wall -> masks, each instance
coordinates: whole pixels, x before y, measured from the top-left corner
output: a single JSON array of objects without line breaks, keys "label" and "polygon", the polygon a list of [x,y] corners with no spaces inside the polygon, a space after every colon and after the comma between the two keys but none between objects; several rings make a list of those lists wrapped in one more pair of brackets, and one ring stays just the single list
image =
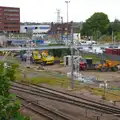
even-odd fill
[{"label": "wall", "polygon": [[20,28],[20,8],[8,7],[1,7],[0,5],[0,26],[1,26],[0,30],[3,31],[3,30],[9,32],[18,32],[19,34]]},{"label": "wall", "polygon": [[29,29],[30,29],[34,32],[32,33],[42,33],[46,32],[50,29],[50,25],[21,25],[20,28],[20,32],[22,33],[26,33],[27,32],[26,28]]}]

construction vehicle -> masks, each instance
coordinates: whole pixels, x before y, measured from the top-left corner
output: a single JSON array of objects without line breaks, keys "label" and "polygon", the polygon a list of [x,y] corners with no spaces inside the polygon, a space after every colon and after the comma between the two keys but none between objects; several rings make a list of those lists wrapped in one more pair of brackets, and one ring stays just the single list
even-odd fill
[{"label": "construction vehicle", "polygon": [[118,65],[120,65],[120,62],[118,61],[105,60],[103,61],[95,67],[97,68],[95,69],[102,71],[102,72],[106,72],[111,69],[113,71],[118,71]]},{"label": "construction vehicle", "polygon": [[43,65],[50,64],[54,64],[54,56],[52,56],[45,52],[41,52],[40,54],[40,52],[36,50],[37,51],[33,51],[32,54],[32,62],[35,63],[41,63]]},{"label": "construction vehicle", "polygon": [[92,58],[88,58],[84,59],[83,57],[83,60],[79,62],[79,69],[82,70],[95,70],[95,68],[96,64],[93,64],[93,59]]},{"label": "construction vehicle", "polygon": [[74,69],[76,69],[77,68],[78,70],[78,66],[80,71],[82,70],[86,71],[84,70],[95,70],[95,68],[96,64],[93,64],[93,59],[91,58],[83,58],[80,56],[81,57],[77,57],[74,61]]},{"label": "construction vehicle", "polygon": [[87,68],[86,62],[80,62],[79,65],[79,69],[82,70],[86,70]]}]

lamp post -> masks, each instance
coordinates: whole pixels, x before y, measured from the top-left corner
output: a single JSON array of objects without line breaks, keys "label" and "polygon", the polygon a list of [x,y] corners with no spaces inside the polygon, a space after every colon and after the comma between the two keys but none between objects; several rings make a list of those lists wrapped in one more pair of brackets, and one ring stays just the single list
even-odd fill
[{"label": "lamp post", "polygon": [[71,2],[69,1],[65,1],[65,2],[67,5],[67,46],[68,44],[68,25],[69,19],[68,21],[69,17],[68,10],[68,4]]},{"label": "lamp post", "polygon": [[112,29],[112,45],[114,42],[114,33]]},{"label": "lamp post", "polygon": [[69,15],[68,17],[68,4],[71,2],[69,1],[65,1],[65,2],[67,5],[67,24],[69,22],[68,19]]}]

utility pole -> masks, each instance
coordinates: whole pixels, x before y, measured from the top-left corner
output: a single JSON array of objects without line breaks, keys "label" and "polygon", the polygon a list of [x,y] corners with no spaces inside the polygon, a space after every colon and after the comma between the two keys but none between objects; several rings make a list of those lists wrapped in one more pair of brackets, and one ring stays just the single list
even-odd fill
[{"label": "utility pole", "polygon": [[68,21],[69,17],[68,10],[68,4],[71,2],[69,1],[65,1],[65,2],[67,5],[67,46],[68,44],[68,27],[69,19]]},{"label": "utility pole", "polygon": [[63,25],[63,17],[61,17],[61,22]]},{"label": "utility pole", "polygon": [[27,49],[27,58],[26,59],[27,67],[30,67],[31,59],[30,61],[31,57],[31,49],[30,51],[32,37],[33,33],[30,28],[28,31],[28,35],[29,37],[27,41],[27,47],[26,45]]},{"label": "utility pole", "polygon": [[116,42],[116,36],[114,36],[114,46]]},{"label": "utility pole", "polygon": [[112,45],[114,42],[114,32],[112,30]]},{"label": "utility pole", "polygon": [[[61,39],[63,43],[63,37],[64,31],[62,26],[61,35]],[[61,17],[61,23],[63,27],[63,17]]]},{"label": "utility pole", "polygon": [[103,99],[107,98],[106,97],[106,89],[107,81],[104,81],[104,90]]},{"label": "utility pole", "polygon": [[27,58],[26,59],[27,67],[30,67],[30,53],[31,55],[30,47],[31,43],[30,45],[30,40],[27,40]]},{"label": "utility pole", "polygon": [[61,10],[57,9],[57,23],[60,23],[60,11]]},{"label": "utility pole", "polygon": [[74,62],[73,57],[74,53],[73,44],[73,23],[72,21],[71,32],[71,87],[73,90],[74,86]]},{"label": "utility pole", "polygon": [[68,19],[69,16],[68,11],[68,4],[71,2],[69,1],[65,1],[65,2],[67,5],[67,24],[69,21],[68,22],[69,17]]}]

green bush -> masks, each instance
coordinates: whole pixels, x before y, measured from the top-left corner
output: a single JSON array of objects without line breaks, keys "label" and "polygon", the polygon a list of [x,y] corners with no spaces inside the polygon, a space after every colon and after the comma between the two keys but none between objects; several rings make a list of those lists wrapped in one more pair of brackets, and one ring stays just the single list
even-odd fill
[{"label": "green bush", "polygon": [[22,116],[20,112],[19,111],[21,106],[15,95],[9,93],[9,90],[11,86],[11,83],[10,82],[15,80],[15,75],[14,77],[16,70],[16,69],[18,66],[18,65],[13,63],[7,62],[7,66],[5,68],[4,63],[5,62],[0,62],[0,120],[14,120],[12,119],[17,120],[29,120],[31,119],[23,116]]},{"label": "green bush", "polygon": [[70,49],[51,49],[50,51],[49,49],[49,54],[51,54],[56,57],[62,57],[66,55],[70,55],[71,53]]}]

